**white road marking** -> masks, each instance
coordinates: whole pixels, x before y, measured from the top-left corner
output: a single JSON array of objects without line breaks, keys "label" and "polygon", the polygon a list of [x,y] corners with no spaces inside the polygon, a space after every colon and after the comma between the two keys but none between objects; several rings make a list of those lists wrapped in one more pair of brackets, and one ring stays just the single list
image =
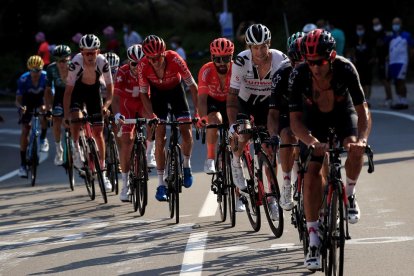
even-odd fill
[{"label": "white road marking", "polygon": [[346,245],[349,244],[353,244],[351,245],[358,244],[380,244],[385,243],[400,242],[413,241],[414,237],[412,236],[395,236],[393,237],[376,237],[366,238],[352,239],[348,241],[346,241]]},{"label": "white road marking", "polygon": [[217,202],[217,197],[214,193],[214,192],[210,190],[207,196],[199,213],[198,217],[206,217],[215,216],[218,207]]},{"label": "white road marking", "polygon": [[409,114],[397,112],[392,111],[376,110],[371,110],[372,113],[383,114],[387,115],[391,115],[407,119],[413,121],[414,121],[414,116]]},{"label": "white road marking", "polygon": [[0,129],[0,134],[4,134],[19,135],[21,134],[21,129],[15,129],[3,128],[5,129]]},{"label": "white road marking", "polygon": [[182,265],[180,275],[202,275],[202,271],[204,255],[204,249],[206,245],[207,240],[208,232],[200,232],[191,234],[188,240],[185,251]]}]

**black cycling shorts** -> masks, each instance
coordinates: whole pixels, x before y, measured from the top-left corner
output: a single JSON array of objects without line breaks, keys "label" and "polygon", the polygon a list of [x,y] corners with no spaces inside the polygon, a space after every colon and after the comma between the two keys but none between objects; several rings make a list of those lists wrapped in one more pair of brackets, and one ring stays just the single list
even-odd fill
[{"label": "black cycling shorts", "polygon": [[226,106],[226,101],[219,101],[209,96],[207,98],[207,114],[209,114],[213,112],[218,112],[222,115],[223,123],[229,122],[228,121]]},{"label": "black cycling shorts", "polygon": [[70,108],[71,112],[76,111],[83,110],[84,106],[86,106],[86,109],[89,115],[101,114],[101,116],[94,117],[93,124],[103,124],[102,107],[102,100],[100,92],[100,86],[99,82],[92,85],[88,85],[83,83],[79,80],[78,80],[75,85],[74,89],[72,93]]},{"label": "black cycling shorts", "polygon": [[175,87],[171,89],[167,90],[160,90],[153,86],[150,87],[151,97],[150,95],[153,110],[159,119],[163,120],[167,120],[168,114],[168,105],[170,105],[172,114],[175,116],[176,120],[189,119],[191,118],[190,114],[189,107],[185,93],[181,83]]},{"label": "black cycling shorts", "polygon": [[248,101],[246,102],[239,97],[238,98],[238,102],[239,114],[242,114],[247,116],[248,117],[253,116],[254,118],[254,124],[257,126],[266,126],[267,124],[267,119],[269,107],[269,97],[261,96],[251,95]]}]

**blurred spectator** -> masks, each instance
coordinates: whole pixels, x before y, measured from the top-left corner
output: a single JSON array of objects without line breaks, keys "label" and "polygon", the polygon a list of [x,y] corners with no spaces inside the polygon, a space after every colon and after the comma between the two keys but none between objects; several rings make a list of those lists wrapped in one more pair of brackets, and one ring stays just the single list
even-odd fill
[{"label": "blurred spectator", "polygon": [[390,107],[393,109],[408,109],[407,91],[406,82],[406,77],[410,55],[412,55],[412,47],[414,43],[410,33],[402,30],[402,21],[399,17],[395,17],[392,21],[392,29],[393,33],[390,39],[389,48],[389,71],[390,77],[394,82],[396,90],[397,97],[397,101]]},{"label": "blurred spectator", "polygon": [[363,24],[356,24],[356,32],[352,43],[351,44],[351,60],[354,64],[358,72],[360,79],[361,84],[365,94],[365,96],[369,105],[369,101],[371,94],[372,74],[373,52],[373,48],[370,40],[365,28]]},{"label": "blurred spectator", "polygon": [[175,36],[170,39],[170,45],[172,49],[173,50],[177,52],[185,61],[186,59],[186,55],[185,51],[182,47],[182,41],[180,37],[179,36]]},{"label": "blurred spectator", "polygon": [[127,50],[130,46],[137,44],[141,44],[143,40],[142,39],[142,38],[137,32],[132,30],[131,26],[129,23],[125,23],[123,26],[124,36],[124,43]]},{"label": "blurred spectator", "polygon": [[76,33],[72,38],[73,43],[75,43],[78,47],[79,42],[83,35],[84,34],[78,33]]},{"label": "blurred spectator", "polygon": [[111,26],[107,26],[107,27],[103,29],[103,33],[105,40],[105,47],[103,51],[104,53],[111,52],[115,53],[115,54],[119,55],[120,49],[120,44],[117,38],[116,39],[116,34],[114,28]]},{"label": "blurred spectator", "polygon": [[326,23],[325,19],[318,19],[316,22],[316,27],[320,29],[326,29]]},{"label": "blurred spectator", "polygon": [[35,39],[36,41],[39,45],[38,51],[38,55],[42,58],[45,68],[49,63],[50,65],[50,58],[49,43],[47,42],[45,34],[43,32],[39,32],[35,35]]},{"label": "blurred spectator", "polygon": [[373,27],[373,53],[374,61],[378,65],[374,67],[378,69],[377,73],[379,81],[383,84],[385,91],[385,97],[384,106],[391,107],[392,103],[392,92],[391,85],[388,78],[388,50],[389,48],[387,35],[383,27],[379,18],[375,17],[372,21]]},{"label": "blurred spectator", "polygon": [[326,30],[330,31],[336,42],[336,48],[337,54],[342,56],[344,55],[345,41],[345,35],[343,31],[335,26],[334,25],[333,23],[329,22],[326,26]]},{"label": "blurred spectator", "polygon": [[243,21],[239,24],[237,29],[236,32],[236,38],[240,44],[241,46],[242,44],[243,48],[248,48],[245,42],[245,34],[248,27],[256,23],[252,20],[248,20],[250,21]]},{"label": "blurred spectator", "polygon": [[316,25],[312,23],[309,23],[305,25],[304,26],[302,30],[304,33],[307,33],[317,28],[317,26]]}]

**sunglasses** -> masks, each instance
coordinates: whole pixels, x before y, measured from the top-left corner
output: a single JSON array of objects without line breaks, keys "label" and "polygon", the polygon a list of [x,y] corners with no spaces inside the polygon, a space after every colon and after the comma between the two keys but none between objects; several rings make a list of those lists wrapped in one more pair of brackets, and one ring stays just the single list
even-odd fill
[{"label": "sunglasses", "polygon": [[113,75],[117,73],[118,69],[119,68],[111,68],[111,74]]},{"label": "sunglasses", "polygon": [[308,60],[306,61],[309,66],[320,66],[325,65],[329,63],[329,60],[325,59],[320,59],[318,60]]},{"label": "sunglasses", "polygon": [[42,69],[34,68],[29,71],[33,72],[38,73],[42,71]]},{"label": "sunglasses", "polygon": [[65,58],[64,59],[60,59],[59,58],[58,63],[67,63],[69,60]]},{"label": "sunglasses", "polygon": [[138,64],[138,62],[131,61],[130,64],[132,67],[136,67]]},{"label": "sunglasses", "polygon": [[227,63],[231,62],[232,58],[231,56],[215,56],[217,57],[213,57],[212,59],[214,63]]},{"label": "sunglasses", "polygon": [[98,52],[95,51],[93,52],[83,52],[83,55],[86,56],[93,56]]},{"label": "sunglasses", "polygon": [[156,55],[158,56],[148,57],[150,56],[147,57],[149,61],[154,62],[160,61],[162,57],[161,55]]}]

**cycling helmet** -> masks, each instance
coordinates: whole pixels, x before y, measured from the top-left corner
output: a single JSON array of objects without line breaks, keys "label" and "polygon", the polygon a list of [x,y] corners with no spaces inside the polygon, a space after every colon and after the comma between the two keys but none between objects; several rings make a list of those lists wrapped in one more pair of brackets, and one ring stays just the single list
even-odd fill
[{"label": "cycling helmet", "polygon": [[118,55],[112,52],[108,52],[104,54],[105,57],[108,61],[110,67],[113,68],[115,67],[119,67],[120,61],[120,59]]},{"label": "cycling helmet", "polygon": [[54,48],[53,55],[53,56],[59,59],[65,58],[70,56],[71,54],[71,49],[66,45],[58,45]]},{"label": "cycling helmet", "polygon": [[269,29],[265,26],[261,24],[253,24],[246,30],[245,37],[245,41],[247,45],[259,45],[264,43],[271,40],[271,33]]},{"label": "cycling helmet", "polygon": [[89,34],[85,35],[80,39],[79,44],[80,49],[99,49],[100,47],[100,41],[98,37],[92,34]]},{"label": "cycling helmet", "polygon": [[305,25],[302,30],[305,33],[307,33],[315,29],[317,29],[317,26],[316,25],[312,23],[309,23]]},{"label": "cycling helmet", "polygon": [[216,56],[221,56],[232,55],[234,52],[234,44],[229,40],[225,38],[218,38],[214,40],[213,40],[210,45],[210,51],[211,55]]},{"label": "cycling helmet", "polygon": [[143,49],[141,44],[137,44],[130,46],[127,50],[127,56],[129,60],[133,62],[137,62],[144,57],[144,54]]},{"label": "cycling helmet", "polygon": [[166,45],[163,39],[155,35],[148,35],[144,40],[142,44],[142,48],[145,55],[148,56],[155,56],[160,55],[164,53],[166,49]]},{"label": "cycling helmet", "polygon": [[30,70],[36,69],[40,70],[43,69],[44,63],[44,61],[42,59],[39,55],[34,55],[30,57],[29,58],[27,61],[27,68]]},{"label": "cycling helmet", "polygon": [[302,40],[301,47],[301,53],[305,58],[321,56],[327,59],[331,58],[333,53],[335,53],[336,45],[335,39],[333,37],[330,32],[322,29],[315,29],[304,36]]},{"label": "cycling helmet", "polygon": [[300,44],[304,35],[306,35],[302,32],[297,32],[290,36],[287,41],[287,53],[289,58],[293,61],[299,61],[303,58],[302,57],[300,50]]}]

